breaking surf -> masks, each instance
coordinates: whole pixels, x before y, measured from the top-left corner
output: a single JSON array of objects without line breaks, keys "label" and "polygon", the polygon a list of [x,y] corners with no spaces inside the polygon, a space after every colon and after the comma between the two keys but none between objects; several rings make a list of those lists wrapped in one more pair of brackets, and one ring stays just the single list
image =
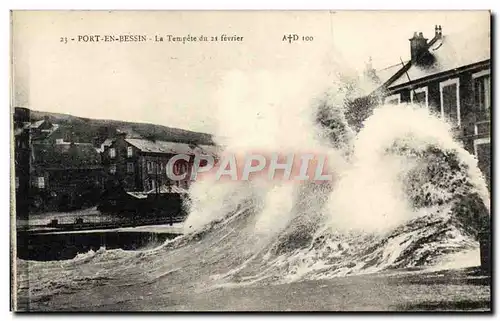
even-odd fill
[{"label": "breaking surf", "polygon": [[[286,152],[304,147],[329,155],[329,165],[335,174],[333,181],[322,184],[311,182],[281,182],[259,179],[247,181],[220,181],[207,179],[194,182],[190,189],[189,215],[184,224],[184,234],[153,249],[132,251],[102,249],[79,255],[71,260],[48,262],[19,261],[17,271],[29,271],[18,276],[19,292],[28,291],[31,300],[108,285],[130,289],[153,283],[173,291],[177,289],[202,291],[208,288],[256,284],[278,284],[421,267],[433,267],[450,254],[474,251],[478,249],[477,233],[489,219],[489,195],[483,176],[477,166],[477,160],[454,139],[451,125],[419,105],[383,105],[376,107],[357,133],[347,123],[344,112],[343,94],[333,90],[312,103],[304,97],[319,97],[301,90],[299,96],[276,95],[266,87],[275,80],[265,72],[251,79],[238,74],[230,76],[223,88],[230,93],[219,103],[220,133],[225,152],[242,152],[261,147]],[[237,106],[244,119],[231,116]],[[278,80],[289,84],[289,76]],[[263,125],[256,131],[256,123]]]}]

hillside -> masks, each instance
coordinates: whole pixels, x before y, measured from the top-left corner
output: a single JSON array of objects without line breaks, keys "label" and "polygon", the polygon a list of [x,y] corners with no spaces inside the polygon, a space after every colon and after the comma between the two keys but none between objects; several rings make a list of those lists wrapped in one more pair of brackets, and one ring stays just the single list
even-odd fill
[{"label": "hillside", "polygon": [[187,130],[160,125],[112,120],[92,119],[73,116],[71,115],[32,110],[30,117],[32,121],[47,119],[53,123],[59,124],[59,128],[57,131],[58,138],[63,138],[67,141],[82,142],[90,142],[97,146],[101,144],[105,139],[114,136],[118,131],[127,132],[130,138],[148,138],[152,139],[186,143],[203,144],[213,144],[211,135]]}]

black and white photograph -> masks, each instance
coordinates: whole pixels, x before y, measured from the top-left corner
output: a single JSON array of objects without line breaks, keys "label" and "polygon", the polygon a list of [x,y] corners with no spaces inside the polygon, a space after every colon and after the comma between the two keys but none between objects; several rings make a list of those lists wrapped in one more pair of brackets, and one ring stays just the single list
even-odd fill
[{"label": "black and white photograph", "polygon": [[11,10],[10,15],[10,263],[11,311],[18,312],[470,312],[492,313],[492,303],[492,74],[491,53],[492,13],[486,10],[396,11],[277,10],[267,11],[81,10]]}]

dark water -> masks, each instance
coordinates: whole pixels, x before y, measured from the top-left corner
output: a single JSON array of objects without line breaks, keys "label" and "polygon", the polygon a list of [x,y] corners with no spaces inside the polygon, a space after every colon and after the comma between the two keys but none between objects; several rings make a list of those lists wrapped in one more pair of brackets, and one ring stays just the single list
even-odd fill
[{"label": "dark water", "polygon": [[175,238],[177,234],[144,232],[109,232],[97,231],[99,232],[59,233],[39,233],[17,232],[17,255],[19,259],[27,260],[44,261],[65,260],[74,258],[78,253],[85,253],[91,250],[96,251],[102,247],[109,249],[138,250],[164,243],[166,240]]}]

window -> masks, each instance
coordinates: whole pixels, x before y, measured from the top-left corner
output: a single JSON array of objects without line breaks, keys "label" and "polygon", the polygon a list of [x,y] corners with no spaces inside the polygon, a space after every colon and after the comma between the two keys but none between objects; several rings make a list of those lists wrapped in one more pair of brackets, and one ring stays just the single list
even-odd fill
[{"label": "window", "polygon": [[156,180],[152,179],[151,182],[151,188],[152,190],[156,190]]},{"label": "window", "polygon": [[110,158],[115,158],[116,156],[116,152],[115,148],[110,148],[109,150],[109,154]]},{"label": "window", "polygon": [[490,82],[490,70],[485,70],[480,72],[473,74],[474,90],[474,103],[478,111],[486,111],[490,110],[491,105]]},{"label": "window", "polygon": [[181,175],[187,172],[188,167],[186,162],[182,161],[176,161],[173,167],[173,171],[175,175]]},{"label": "window", "polygon": [[385,104],[400,104],[401,102],[401,98],[400,94],[393,94],[395,95],[387,96],[385,99]]},{"label": "window", "polygon": [[129,157],[129,158],[133,156],[133,149],[130,145],[128,148],[127,146],[127,157]]},{"label": "window", "polygon": [[115,174],[116,172],[116,164],[113,164],[111,165],[110,166],[109,172],[112,174]]},{"label": "window", "polygon": [[481,170],[486,179],[488,189],[491,191],[491,151],[490,138],[483,138],[474,140],[474,152],[478,161],[478,166]]},{"label": "window", "polygon": [[455,79],[451,79],[440,83],[441,116],[442,117],[460,126],[460,112],[459,89],[459,79],[457,78]]},{"label": "window", "polygon": [[128,163],[127,164],[127,172],[129,173],[133,173],[134,171],[134,163],[130,162]]},{"label": "window", "polygon": [[44,178],[45,177],[41,176],[39,178],[38,176],[37,184],[38,188],[43,189],[45,188],[45,185]]},{"label": "window", "polygon": [[423,105],[428,108],[428,87],[421,87],[423,88],[418,88],[410,91],[411,101],[412,103],[417,104]]},{"label": "window", "polygon": [[152,164],[153,166],[152,162],[148,161],[147,164],[147,171],[149,174],[153,173],[153,168]]},{"label": "window", "polygon": [[490,135],[491,133],[491,125],[489,120],[485,120],[487,121],[480,121],[475,123],[474,128],[474,134],[477,135],[487,134]]}]

